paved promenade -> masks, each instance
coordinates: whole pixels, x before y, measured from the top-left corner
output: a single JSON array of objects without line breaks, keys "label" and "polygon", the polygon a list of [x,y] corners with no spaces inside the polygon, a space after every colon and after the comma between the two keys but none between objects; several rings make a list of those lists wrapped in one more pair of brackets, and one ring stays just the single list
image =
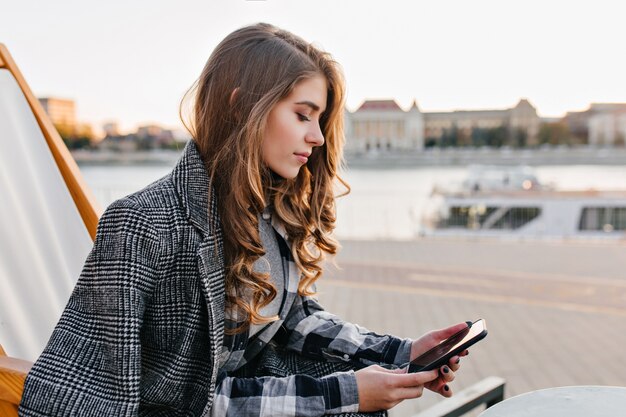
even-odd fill
[{"label": "paved promenade", "polygon": [[[475,346],[464,360],[452,389],[458,391],[490,375],[500,376],[507,380],[506,397],[549,387],[572,385],[607,385],[626,386],[626,242],[610,243],[568,243],[434,240],[419,240],[408,242],[376,242],[343,241],[343,248],[336,261],[340,269],[327,268],[328,274],[319,282],[320,300],[329,311],[380,333],[391,333],[403,337],[416,337],[431,329],[478,318],[485,318],[490,332],[487,339]],[[423,398],[404,402],[391,411],[391,417],[408,417],[442,399],[428,392]]]}]

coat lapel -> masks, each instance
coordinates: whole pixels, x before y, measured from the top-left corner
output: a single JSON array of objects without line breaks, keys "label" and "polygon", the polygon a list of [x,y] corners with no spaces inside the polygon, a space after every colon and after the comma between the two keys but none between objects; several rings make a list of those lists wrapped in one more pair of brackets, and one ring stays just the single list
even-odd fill
[{"label": "coat lapel", "polygon": [[190,223],[199,230],[202,237],[197,253],[197,261],[202,289],[207,305],[209,325],[209,335],[211,342],[211,354],[213,362],[213,371],[212,386],[215,382],[216,376],[219,367],[217,362],[222,348],[224,331],[225,293],[225,274],[222,229],[217,209],[215,192],[210,186],[210,180],[205,166],[200,156],[195,142],[190,141],[186,146],[181,157],[172,174],[172,178]]}]

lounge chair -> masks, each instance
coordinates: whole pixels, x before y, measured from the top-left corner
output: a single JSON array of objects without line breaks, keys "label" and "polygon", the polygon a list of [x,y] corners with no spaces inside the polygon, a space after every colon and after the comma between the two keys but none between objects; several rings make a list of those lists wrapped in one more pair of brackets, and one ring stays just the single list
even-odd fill
[{"label": "lounge chair", "polygon": [[[16,416],[25,377],[33,361],[39,356],[60,316],[93,242],[100,210],[82,178],[76,164],[43,108],[31,91],[6,47],[0,43],[0,231],[0,378],[0,416]],[[6,357],[5,349],[12,358]]]}]

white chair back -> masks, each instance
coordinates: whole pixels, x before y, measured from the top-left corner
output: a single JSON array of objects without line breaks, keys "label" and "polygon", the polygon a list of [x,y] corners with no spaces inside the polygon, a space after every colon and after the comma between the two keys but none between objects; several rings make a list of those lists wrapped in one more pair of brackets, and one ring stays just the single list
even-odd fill
[{"label": "white chair back", "polygon": [[61,314],[93,243],[89,232],[52,154],[33,111],[14,75],[7,69],[0,69],[0,341],[9,355],[33,361],[39,356]]}]

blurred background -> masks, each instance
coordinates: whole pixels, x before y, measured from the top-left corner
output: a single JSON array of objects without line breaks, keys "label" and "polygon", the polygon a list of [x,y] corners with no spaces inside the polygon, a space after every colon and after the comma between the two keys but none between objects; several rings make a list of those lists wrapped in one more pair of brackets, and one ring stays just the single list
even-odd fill
[{"label": "blurred background", "polygon": [[[5,44],[76,159],[85,178],[103,207],[169,173],[189,137],[179,120],[178,106],[217,43],[232,30],[261,20],[289,30],[332,53],[343,68],[347,79],[345,177],[353,191],[338,200],[337,234],[344,248],[320,285],[320,298],[329,310],[379,332],[414,338],[431,329],[481,317],[487,320],[491,333],[465,361],[453,389],[459,390],[492,374],[507,379],[507,397],[540,388],[567,385],[626,385],[626,359],[622,353],[626,337],[626,146],[626,60],[622,51],[626,28],[622,22],[626,6],[614,1],[377,1],[359,0],[301,2],[274,0],[89,2],[62,0],[54,2],[1,0],[0,42]],[[391,411],[391,416],[411,416],[439,400],[432,394],[419,400],[404,402]]]}]

